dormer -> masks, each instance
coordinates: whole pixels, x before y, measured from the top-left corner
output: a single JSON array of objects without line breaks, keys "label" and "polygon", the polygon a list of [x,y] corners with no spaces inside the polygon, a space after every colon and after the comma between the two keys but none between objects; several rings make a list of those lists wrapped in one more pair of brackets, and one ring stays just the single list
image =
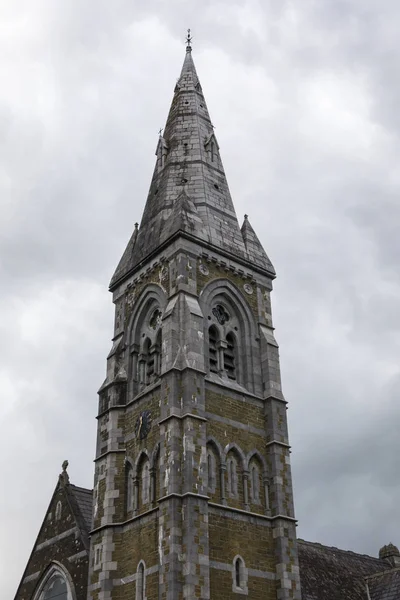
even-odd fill
[{"label": "dormer", "polygon": [[161,171],[165,164],[166,158],[169,148],[166,142],[165,138],[160,135],[159,138],[155,154],[156,154],[157,158],[157,163],[158,171]]},{"label": "dormer", "polygon": [[212,132],[205,138],[204,147],[207,154],[207,158],[210,163],[215,163],[216,167],[219,162],[219,146],[215,136],[214,132]]}]

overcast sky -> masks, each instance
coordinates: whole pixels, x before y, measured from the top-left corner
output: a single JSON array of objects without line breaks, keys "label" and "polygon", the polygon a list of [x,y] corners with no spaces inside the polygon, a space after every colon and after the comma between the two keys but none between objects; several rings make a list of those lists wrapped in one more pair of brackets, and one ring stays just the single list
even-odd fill
[{"label": "overcast sky", "polygon": [[284,0],[145,0],[0,0],[0,276],[1,491],[0,598],[13,598],[65,458],[69,460],[71,482],[92,487],[98,389],[104,379],[106,357],[111,346],[113,308],[107,284],[144,206],[154,164],[158,129],[164,124],[185,53],[184,38],[188,26],[194,31],[193,55],[214,125],[239,221],[246,211],[278,273],[272,302],[277,336],[280,345],[284,392],[288,401],[296,513],[300,538],[376,555],[383,543],[400,543],[400,265],[400,108],[400,4],[394,0],[304,0],[295,3]]}]

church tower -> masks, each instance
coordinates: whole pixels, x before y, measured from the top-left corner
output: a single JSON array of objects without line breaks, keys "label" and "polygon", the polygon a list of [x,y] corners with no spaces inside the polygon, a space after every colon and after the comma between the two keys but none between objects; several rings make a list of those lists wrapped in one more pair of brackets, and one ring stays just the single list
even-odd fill
[{"label": "church tower", "polygon": [[88,598],[95,600],[230,600],[246,596],[252,600],[301,600],[285,401],[281,389],[278,349],[272,324],[270,295],[275,272],[246,215],[240,228],[227,184],[219,148],[192,56],[190,39],[164,131],[156,147],[156,163],[142,220],[135,229],[109,285],[115,306],[115,329],[107,366],[107,376],[100,389],[94,489],[94,519],[91,537]]}]

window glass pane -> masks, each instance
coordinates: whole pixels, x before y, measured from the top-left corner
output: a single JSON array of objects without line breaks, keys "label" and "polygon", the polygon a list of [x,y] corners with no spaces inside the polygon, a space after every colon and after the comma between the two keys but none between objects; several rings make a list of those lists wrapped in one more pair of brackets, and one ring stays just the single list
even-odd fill
[{"label": "window glass pane", "polygon": [[66,582],[62,576],[58,574],[54,574],[50,579],[46,585],[44,591],[43,600],[67,600],[67,596],[68,594]]}]

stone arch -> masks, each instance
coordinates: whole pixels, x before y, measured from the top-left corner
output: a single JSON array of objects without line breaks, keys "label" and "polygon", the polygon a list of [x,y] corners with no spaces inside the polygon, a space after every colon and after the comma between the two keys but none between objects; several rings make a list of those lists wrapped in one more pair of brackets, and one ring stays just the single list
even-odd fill
[{"label": "stone arch", "polygon": [[243,453],[236,443],[231,443],[224,448],[227,477],[227,497],[242,502],[244,499],[244,494],[243,477],[245,465],[245,458]]},{"label": "stone arch", "polygon": [[[199,300],[205,319],[207,331],[203,333],[208,336],[208,329],[212,323],[219,332],[221,340],[219,362],[223,362],[223,351],[226,344],[226,338],[231,332],[237,342],[237,352],[236,381],[251,391],[255,389],[254,370],[254,364],[259,358],[257,354],[258,347],[256,342],[257,334],[256,321],[247,300],[236,286],[226,279],[220,278],[212,281],[207,284],[200,294]],[[225,320],[214,318],[213,309],[220,305],[225,308],[230,318]],[[221,376],[228,378],[225,370],[221,368]]]},{"label": "stone arch", "polygon": [[248,452],[246,456],[246,469],[248,469],[250,464],[250,461],[255,457],[258,459],[262,466],[263,474],[266,475],[268,474],[268,469],[267,464],[265,459],[262,455],[258,450],[253,448],[253,449]]},{"label": "stone arch", "polygon": [[215,437],[209,435],[206,442],[207,446],[209,444],[214,446],[216,452],[221,463],[224,463],[224,451],[222,447]]},{"label": "stone arch", "polygon": [[[266,514],[269,514],[270,504],[269,494],[270,492],[268,467],[265,459],[259,451],[252,449],[247,455],[247,463],[249,486],[249,505],[259,505],[264,508]],[[255,475],[253,471],[253,466],[258,466],[259,470],[258,481],[258,490],[254,488],[256,483],[255,479]]]},{"label": "stone arch", "polygon": [[150,456],[148,450],[144,448],[141,451],[136,458],[135,462],[134,463],[134,474],[137,478],[138,474],[138,471],[140,467],[140,463],[144,461],[144,460],[148,460],[150,463]]},{"label": "stone arch", "polygon": [[152,490],[151,479],[150,459],[149,454],[146,450],[142,450],[137,459],[136,464],[136,475],[137,497],[136,509],[139,510],[150,508],[152,500],[151,495]]},{"label": "stone arch", "polygon": [[247,468],[247,463],[246,458],[244,453],[241,449],[236,442],[232,442],[228,444],[224,447],[223,453],[223,457],[225,464],[229,452],[233,451],[232,450],[236,452],[238,456],[240,461],[241,467],[243,470]]},{"label": "stone arch", "polygon": [[157,460],[158,460],[160,452],[160,442],[158,442],[155,446],[150,456],[150,464],[151,468],[155,468]]},{"label": "stone arch", "polygon": [[59,561],[52,561],[46,569],[39,582],[33,596],[33,600],[43,600],[49,585],[51,584],[53,577],[55,582],[57,577],[65,583],[65,598],[60,597],[60,600],[76,600],[76,593],[72,579],[66,568]]},{"label": "stone arch", "polygon": [[221,475],[223,471],[222,462],[222,451],[220,446],[214,438],[208,438],[206,445],[206,482],[207,494],[213,499],[219,502],[222,496],[221,489]]}]

